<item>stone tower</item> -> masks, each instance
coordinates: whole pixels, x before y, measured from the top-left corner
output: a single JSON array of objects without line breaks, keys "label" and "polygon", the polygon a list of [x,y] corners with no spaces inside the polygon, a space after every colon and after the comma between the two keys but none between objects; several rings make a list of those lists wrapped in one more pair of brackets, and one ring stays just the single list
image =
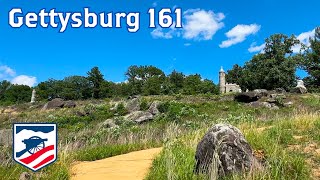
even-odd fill
[{"label": "stone tower", "polygon": [[219,83],[220,93],[225,93],[226,91],[226,83],[225,74],[226,76],[224,69],[223,71],[223,67],[222,66],[219,72]]}]

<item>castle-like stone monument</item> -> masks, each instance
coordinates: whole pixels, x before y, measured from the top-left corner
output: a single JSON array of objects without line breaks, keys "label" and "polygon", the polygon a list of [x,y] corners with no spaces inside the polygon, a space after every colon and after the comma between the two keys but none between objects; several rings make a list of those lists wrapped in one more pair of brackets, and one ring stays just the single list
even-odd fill
[{"label": "castle-like stone monument", "polygon": [[220,93],[237,92],[242,92],[242,91],[239,85],[231,83],[227,83],[225,78],[226,74],[224,70],[223,71],[223,67],[222,66],[219,72],[219,83]]}]

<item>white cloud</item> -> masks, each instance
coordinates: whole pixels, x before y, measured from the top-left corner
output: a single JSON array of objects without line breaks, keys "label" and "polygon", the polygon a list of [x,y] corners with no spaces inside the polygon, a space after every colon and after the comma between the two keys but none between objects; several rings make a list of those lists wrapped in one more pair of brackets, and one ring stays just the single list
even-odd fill
[{"label": "white cloud", "polygon": [[172,39],[175,35],[176,33],[174,29],[170,29],[169,31],[165,32],[164,33],[164,29],[161,28],[159,27],[157,28],[151,32],[152,37],[156,39],[160,38],[165,39]]},{"label": "white cloud", "polygon": [[218,13],[216,14],[212,11],[207,11],[199,9],[190,9],[184,12],[183,27],[182,29],[175,28],[175,23],[168,29],[161,28],[159,27],[152,31],[151,34],[153,38],[171,39],[175,37],[181,37],[185,39],[192,40],[211,40],[215,33],[220,29],[224,27],[224,23],[220,21],[222,21],[225,17],[223,13]]},{"label": "white cloud", "polygon": [[187,47],[193,45],[190,43],[186,43],[183,45]]},{"label": "white cloud", "polygon": [[226,48],[231,46],[242,42],[245,40],[246,40],[247,36],[254,34],[255,34],[260,30],[261,26],[256,24],[246,25],[240,24],[231,29],[230,31],[226,33],[226,35],[229,39],[222,42],[219,46],[222,48]]},{"label": "white cloud", "polygon": [[9,67],[5,65],[1,65],[3,66],[0,66],[0,79],[6,78],[8,77],[12,77],[16,75],[14,74],[16,74],[14,70]]},{"label": "white cloud", "polygon": [[36,77],[29,76],[25,75],[20,75],[16,77],[11,80],[11,83],[14,84],[22,85],[26,85],[31,87],[35,85],[37,81],[36,78]]},{"label": "white cloud", "polygon": [[256,43],[253,43],[249,46],[251,47],[247,50],[251,53],[258,52],[263,52],[264,48],[265,48],[265,44],[260,45],[256,45]]},{"label": "white cloud", "polygon": [[220,29],[224,27],[224,22],[220,22],[226,17],[223,13],[218,13],[216,14],[212,11],[208,11],[197,9],[191,9],[184,12],[185,23],[183,27],[183,36],[185,39],[202,40],[211,40],[214,34]]},{"label": "white cloud", "polygon": [[[300,42],[301,43],[307,46],[310,46],[309,38],[313,38],[315,35],[315,30],[311,30],[313,31],[304,32],[297,36],[297,38]],[[292,48],[293,53],[299,53],[301,48],[301,45],[297,45],[293,47]]]}]

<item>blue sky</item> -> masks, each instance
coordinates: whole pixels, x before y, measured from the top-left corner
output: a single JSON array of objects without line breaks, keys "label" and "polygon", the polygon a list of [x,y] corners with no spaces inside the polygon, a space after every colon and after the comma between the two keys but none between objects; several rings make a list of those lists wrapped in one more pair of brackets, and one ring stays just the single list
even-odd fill
[{"label": "blue sky", "polygon": [[[236,63],[243,65],[244,62],[250,60],[253,55],[261,50],[265,38],[275,33],[293,34],[298,36],[304,43],[308,44],[307,38],[312,35],[314,28],[320,25],[320,13],[318,9],[320,2],[316,0],[306,0],[302,2],[297,0],[244,0],[240,1],[230,0],[190,0],[186,1],[170,0],[119,0],[115,1],[61,0],[50,1],[46,0],[0,0],[0,79],[7,79],[15,83],[33,85],[50,78],[59,79],[72,75],[84,75],[94,66],[98,66],[107,80],[118,82],[126,80],[124,74],[130,65],[154,65],[169,73],[174,69],[187,74],[199,73],[205,78],[210,79],[217,83],[220,66],[229,69]],[[44,8],[49,11],[54,8],[59,12],[83,12],[84,7],[89,7],[91,12],[140,12],[140,30],[136,33],[129,33],[124,22],[122,28],[105,29],[98,27],[92,29],[82,28],[72,29],[69,25],[64,33],[59,33],[59,29],[53,28],[37,28],[29,29],[24,26],[15,30],[8,24],[9,18],[9,11],[13,8],[21,8],[24,14],[28,12],[38,12]],[[167,7],[171,8],[182,7],[184,29],[148,29],[148,17],[147,10],[154,6],[157,10]]]}]

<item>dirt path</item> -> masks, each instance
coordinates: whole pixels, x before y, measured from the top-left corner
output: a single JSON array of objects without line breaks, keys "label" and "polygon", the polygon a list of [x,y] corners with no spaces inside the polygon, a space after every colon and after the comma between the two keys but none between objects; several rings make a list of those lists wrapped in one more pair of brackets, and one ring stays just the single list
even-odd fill
[{"label": "dirt path", "polygon": [[152,162],[156,155],[158,155],[163,148],[155,148],[151,149],[133,152],[126,154],[112,157],[100,160],[89,162],[80,162],[76,164],[72,167],[72,175],[71,179],[74,180],[93,180],[91,179],[97,180],[101,179],[106,180],[142,180],[147,174],[152,164]]}]

